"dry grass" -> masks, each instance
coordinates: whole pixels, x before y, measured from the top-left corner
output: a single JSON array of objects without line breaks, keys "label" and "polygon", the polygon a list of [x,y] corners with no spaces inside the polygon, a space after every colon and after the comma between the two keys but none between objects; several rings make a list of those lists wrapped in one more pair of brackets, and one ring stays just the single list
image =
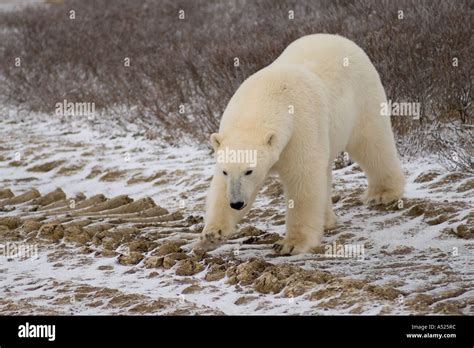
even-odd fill
[{"label": "dry grass", "polygon": [[[94,102],[99,109],[126,110],[142,120],[157,121],[166,129],[171,142],[186,134],[203,141],[218,127],[220,116],[229,98],[244,79],[274,60],[291,41],[306,34],[323,32],[340,34],[354,40],[367,52],[380,74],[390,100],[422,103],[422,114],[419,120],[402,117],[393,119],[394,130],[407,140],[399,144],[402,153],[412,153],[439,143],[420,138],[421,133],[449,120],[464,130],[463,125],[472,124],[473,41],[468,13],[474,9],[472,1],[447,0],[434,4],[428,0],[368,1],[290,0],[208,0],[112,1],[100,0],[90,1],[70,0],[61,5],[45,5],[17,12],[0,14],[3,29],[0,33],[0,92],[3,97],[30,110],[54,111],[54,104],[63,100]],[[13,65],[15,57],[22,57],[21,69]],[[76,10],[76,20],[69,19],[69,10]],[[185,10],[185,20],[178,19],[179,9]],[[125,57],[130,58],[130,67],[123,66]],[[234,67],[234,57],[239,57],[240,67]],[[287,18],[290,10],[294,11],[294,20]],[[399,10],[403,11],[404,19],[398,19]],[[458,59],[458,66],[453,66],[453,57]],[[179,113],[180,104],[184,107],[184,114]],[[466,128],[471,136],[472,128]]]}]

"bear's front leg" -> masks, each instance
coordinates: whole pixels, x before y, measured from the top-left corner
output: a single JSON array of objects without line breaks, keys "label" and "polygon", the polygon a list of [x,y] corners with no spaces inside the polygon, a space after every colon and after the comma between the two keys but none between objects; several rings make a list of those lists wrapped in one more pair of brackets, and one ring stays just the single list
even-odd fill
[{"label": "bear's front leg", "polygon": [[310,177],[304,175],[299,178],[294,178],[289,183],[284,185],[286,190],[287,215],[286,220],[286,235],[283,240],[277,242],[274,246],[275,251],[279,254],[284,255],[292,255],[310,252],[315,247],[320,246],[323,234],[325,212],[326,206],[327,186],[326,170],[315,171]]},{"label": "bear's front leg", "polygon": [[226,194],[227,188],[227,184],[223,176],[216,172],[212,179],[206,205],[205,225],[200,237],[194,248],[195,250],[206,251],[214,249],[235,233],[235,226],[249,210],[253,202],[254,197],[250,200],[245,208],[241,210],[236,210],[231,208]]}]

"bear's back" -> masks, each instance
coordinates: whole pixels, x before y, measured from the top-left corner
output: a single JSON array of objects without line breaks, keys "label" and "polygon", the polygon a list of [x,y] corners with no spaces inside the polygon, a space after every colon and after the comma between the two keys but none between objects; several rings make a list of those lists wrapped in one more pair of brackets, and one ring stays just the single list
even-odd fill
[{"label": "bear's back", "polygon": [[351,40],[337,35],[327,34],[312,34],[298,39],[291,43],[271,65],[274,66],[281,64],[292,64],[305,67],[309,70],[317,75],[328,85],[332,85],[341,83],[349,78],[356,82],[361,79],[379,79],[378,74],[369,58],[363,50]]}]

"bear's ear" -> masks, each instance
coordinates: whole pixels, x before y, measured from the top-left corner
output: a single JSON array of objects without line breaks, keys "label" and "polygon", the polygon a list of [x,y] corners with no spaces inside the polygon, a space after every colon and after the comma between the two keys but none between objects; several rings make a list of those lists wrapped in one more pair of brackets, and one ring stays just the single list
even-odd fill
[{"label": "bear's ear", "polygon": [[213,133],[212,135],[211,133],[210,140],[211,146],[213,147],[214,151],[217,151],[222,141],[222,137],[221,135],[217,133]]},{"label": "bear's ear", "polygon": [[275,142],[275,133],[273,132],[268,132],[265,137],[264,143],[267,145],[272,146]]}]

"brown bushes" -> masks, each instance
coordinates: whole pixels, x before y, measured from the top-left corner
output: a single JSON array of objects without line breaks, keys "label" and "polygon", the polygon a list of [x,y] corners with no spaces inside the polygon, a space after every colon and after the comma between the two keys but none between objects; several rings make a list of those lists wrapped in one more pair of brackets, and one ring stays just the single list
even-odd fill
[{"label": "brown bushes", "polygon": [[[188,134],[202,141],[218,127],[219,118],[229,98],[244,79],[276,58],[291,41],[306,34],[322,32],[335,33],[351,38],[365,50],[379,71],[390,100],[421,103],[422,114],[418,121],[405,117],[394,118],[393,125],[399,136],[404,135],[409,140],[400,147],[403,152],[412,153],[431,144],[419,140],[419,132],[435,122],[456,122],[460,124],[472,124],[472,59],[474,48],[468,12],[472,10],[472,2],[452,0],[433,3],[427,0],[380,1],[248,0],[163,0],[155,1],[101,0],[89,1],[71,0],[62,5],[45,5],[16,12],[0,14],[1,32],[0,65],[0,93],[11,102],[21,104],[28,109],[54,112],[54,104],[63,100],[95,102],[97,108],[125,108],[147,122],[158,121],[173,139]],[[21,57],[21,67],[14,67],[14,57]],[[130,67],[123,66],[126,58],[130,58]],[[70,20],[70,10],[74,10],[76,18]],[[184,10],[184,19],[179,19],[179,10]],[[240,66],[234,66],[234,58],[239,58]],[[294,19],[289,19],[289,10],[294,11]]]}]

